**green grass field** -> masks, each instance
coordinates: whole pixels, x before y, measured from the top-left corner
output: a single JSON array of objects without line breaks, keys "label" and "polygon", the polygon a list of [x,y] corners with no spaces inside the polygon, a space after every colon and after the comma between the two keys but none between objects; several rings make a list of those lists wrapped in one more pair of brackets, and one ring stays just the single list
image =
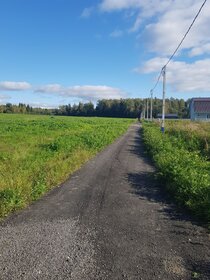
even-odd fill
[{"label": "green grass field", "polygon": [[145,144],[149,153],[153,159],[159,171],[159,176],[168,190],[175,198],[179,205],[186,207],[194,213],[198,218],[210,224],[210,153],[209,149],[210,141],[210,123],[183,121],[166,121],[166,126],[165,134],[160,133],[160,128],[157,123],[153,123],[145,122],[143,125],[143,135]]},{"label": "green grass field", "polygon": [[45,192],[64,181],[69,175],[80,167],[85,162],[125,132],[133,121],[128,119],[94,118],[60,117],[21,115],[0,114],[0,217],[4,216],[8,213],[14,210],[25,206],[32,201],[37,199]]}]

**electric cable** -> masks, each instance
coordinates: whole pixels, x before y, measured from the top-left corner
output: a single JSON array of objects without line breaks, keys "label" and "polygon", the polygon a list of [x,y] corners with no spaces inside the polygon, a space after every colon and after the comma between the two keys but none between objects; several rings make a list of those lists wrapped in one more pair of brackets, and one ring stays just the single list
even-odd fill
[{"label": "electric cable", "polygon": [[154,90],[157,86],[159,82],[164,68],[166,68],[166,67],[170,62],[173,58],[179,49],[186,38],[188,34],[193,26],[196,20],[201,12],[207,1],[208,0],[205,0],[201,6],[199,10],[193,20],[185,34],[175,50],[168,60],[166,64],[163,66],[159,75],[156,83],[152,90]]}]

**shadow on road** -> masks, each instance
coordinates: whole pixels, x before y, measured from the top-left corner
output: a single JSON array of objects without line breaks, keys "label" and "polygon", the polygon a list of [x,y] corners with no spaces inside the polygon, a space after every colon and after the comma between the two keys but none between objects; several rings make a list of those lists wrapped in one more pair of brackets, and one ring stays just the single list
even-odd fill
[{"label": "shadow on road", "polygon": [[129,147],[129,151],[139,157],[140,157],[143,164],[142,169],[137,173],[131,173],[127,174],[127,179],[130,184],[132,189],[132,193],[134,193],[139,196],[139,199],[147,200],[151,202],[158,203],[164,203],[167,207],[164,208],[164,213],[172,219],[185,220],[192,222],[197,225],[200,224],[196,221],[182,208],[180,213],[178,206],[175,205],[173,199],[166,191],[164,187],[160,182],[157,177],[157,171],[152,161],[147,154],[145,150],[144,145],[142,138],[142,131],[140,127],[137,135],[134,139],[134,142]]},{"label": "shadow on road", "polygon": [[140,200],[141,199],[156,203],[164,203],[165,207],[162,211],[171,219],[179,220],[188,221],[196,225],[203,225],[194,218],[184,209],[179,209],[174,203],[173,199],[170,195],[165,189],[165,186],[158,180],[157,175],[157,171],[152,161],[147,154],[145,150],[144,144],[142,138],[142,131],[140,127],[138,134],[135,138],[133,143],[129,147],[130,152],[136,155],[141,158],[142,164],[144,167],[137,173],[131,173],[127,174],[127,178],[131,186],[132,190],[131,192],[138,196]]},{"label": "shadow on road", "polygon": [[144,147],[142,136],[142,128],[139,128],[137,135],[134,138],[133,144],[129,145],[129,151],[135,155],[140,156],[144,163],[145,163],[152,166],[150,167],[154,170],[155,170],[154,165],[153,167],[152,161],[147,155],[146,151]]},{"label": "shadow on road", "polygon": [[140,199],[147,200],[151,202],[160,202],[164,203],[167,202],[162,191],[155,185],[155,174],[152,172],[142,172],[138,173],[132,173],[128,174],[128,180],[132,188],[132,193],[134,193],[139,196]]},{"label": "shadow on road", "polygon": [[[165,189],[164,185],[161,185],[157,177],[157,173],[153,163],[146,153],[141,135],[143,134],[140,128],[138,134],[132,143],[129,147],[129,151],[139,157],[142,163],[142,166],[138,173],[127,173],[127,179],[131,187],[130,192],[135,195],[141,200],[147,201],[150,203],[159,204],[160,206],[150,208],[152,209],[156,209],[157,213],[160,213],[163,224],[168,225],[167,230],[172,239],[184,240],[188,240],[189,244],[186,248],[186,251],[183,256],[185,267],[192,272],[192,279],[210,279],[210,262],[206,261],[207,257],[201,256],[196,256],[197,246],[204,246],[208,246],[209,242],[207,232],[201,223],[191,216],[186,210],[178,208],[178,206],[174,204],[173,200]],[[189,241],[192,236],[198,241],[201,235],[202,242]],[[188,249],[192,252],[193,259],[189,253]],[[201,247],[201,251],[206,247]]]}]

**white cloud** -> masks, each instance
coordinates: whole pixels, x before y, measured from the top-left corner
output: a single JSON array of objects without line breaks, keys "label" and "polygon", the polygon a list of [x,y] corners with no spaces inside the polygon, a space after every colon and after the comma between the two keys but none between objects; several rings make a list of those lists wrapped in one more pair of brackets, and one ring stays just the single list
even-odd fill
[{"label": "white cloud", "polygon": [[191,57],[196,56],[198,56],[204,54],[210,54],[210,43],[206,43],[208,44],[204,44],[198,47],[192,48],[192,49],[189,53],[189,54]]},{"label": "white cloud", "polygon": [[147,74],[152,73],[159,71],[160,71],[164,64],[165,65],[167,61],[167,58],[166,58],[156,57],[158,58],[154,58],[149,60],[142,66],[138,67],[132,70],[137,73],[143,73]]},{"label": "white cloud", "polygon": [[0,101],[1,105],[3,103],[5,103],[5,101],[11,98],[10,96],[2,94],[0,94]]},{"label": "white cloud", "polygon": [[36,88],[35,92],[37,92],[51,94],[51,93],[56,94],[60,96],[67,97],[72,97],[79,98],[85,100],[90,100],[94,101],[105,98],[106,99],[119,99],[124,97],[125,93],[121,90],[120,89],[106,86],[98,86],[90,85],[80,86],[64,87],[58,84],[49,84],[51,85],[47,85],[37,88]]},{"label": "white cloud", "polygon": [[[201,4],[201,2],[195,1],[187,1],[189,5],[188,5],[183,1],[178,0],[173,3],[175,3],[158,18],[157,22],[147,25],[145,28],[146,39],[147,37],[150,51],[163,55],[170,55],[175,49],[183,37],[191,23]],[[204,10],[201,13],[180,49],[185,49],[189,51],[194,48],[199,47],[210,42],[210,30],[208,27],[210,23],[210,4],[207,3]],[[193,52],[190,54],[193,55]],[[202,52],[199,54],[203,54]]]},{"label": "white cloud", "polygon": [[110,37],[117,38],[122,37],[124,33],[122,30],[117,29],[113,31],[110,35]]},{"label": "white cloud", "polygon": [[[170,55],[174,50],[184,35],[204,0],[149,0],[102,0],[99,6],[100,10],[104,12],[124,11],[125,13],[129,11],[137,11],[133,14],[134,24],[128,28],[130,32],[137,32],[141,26],[141,33],[138,37],[142,44],[147,45],[149,51],[163,56],[166,55]],[[197,55],[201,55],[205,53],[209,53],[210,35],[210,3],[208,0],[201,13],[184,43],[181,48],[188,51],[190,56]],[[204,45],[208,45],[207,49],[202,47]],[[148,19],[150,22],[148,25]]]},{"label": "white cloud", "polygon": [[51,109],[59,108],[58,107],[58,105],[54,105],[46,103],[40,102],[31,102],[33,103],[29,103],[29,107],[30,106],[34,108]]},{"label": "white cloud", "polygon": [[63,93],[65,91],[65,87],[64,89],[60,84],[47,84],[49,85],[40,86],[42,87],[37,87],[35,90],[35,92],[48,93]]},{"label": "white cloud", "polygon": [[[199,60],[192,63],[188,63],[181,61],[173,61],[168,65],[166,73],[167,83],[171,85],[173,90],[180,92],[206,92],[210,91],[210,66],[209,68],[210,63],[210,59],[202,59],[204,60]],[[134,69],[137,73],[153,73],[158,72],[165,63],[167,59],[165,58],[158,57],[148,61],[141,67]]]},{"label": "white cloud", "polygon": [[[66,87],[59,84],[50,84],[39,86],[32,85],[26,82],[18,82],[7,81],[3,82],[0,82],[0,91],[24,91],[29,89],[33,89],[34,93],[39,93],[54,94],[59,96],[68,97],[74,98],[87,101],[91,100],[92,101],[96,101],[103,98],[108,99],[119,99],[125,97],[125,92],[118,88],[115,88],[104,85],[103,86],[99,85],[87,85],[81,86],[81,85]],[[0,95],[0,101],[9,97],[4,95]]]},{"label": "white cloud", "polygon": [[[143,44],[147,52],[155,57],[147,61],[143,66],[135,68],[134,71],[143,74],[156,73],[154,81],[156,83],[156,78],[165,64],[180,42],[189,27],[202,4],[204,0],[140,0],[101,0],[100,9],[103,12],[117,12],[121,11],[125,13],[129,13],[135,22],[127,29],[131,32],[139,32],[136,37],[142,47]],[[210,91],[210,59],[206,59],[205,55],[210,54],[210,1],[207,1],[204,7],[175,57],[170,63],[167,68],[167,82],[172,86],[173,90],[181,92],[206,92]],[[188,61],[191,56],[191,63],[182,61],[177,61],[184,53],[183,59]],[[200,56],[199,60],[197,56]]]},{"label": "white cloud", "polygon": [[2,81],[4,82],[0,82],[0,91],[22,91],[31,89],[31,84],[30,84],[26,82],[20,82],[6,81]]},{"label": "white cloud", "polygon": [[[125,97],[126,93],[121,90],[122,89],[107,86],[105,85],[83,85],[85,86],[79,85],[66,87],[59,84],[50,84],[39,86],[32,85],[26,82],[18,82],[7,81],[3,82],[0,82],[0,91],[25,91],[31,89],[36,93],[41,93],[52,94],[66,98],[75,99],[73,98],[79,99],[85,101],[96,101],[100,99],[119,99]],[[9,98],[9,96],[1,94],[0,97],[0,102],[4,100]],[[43,106],[44,107],[45,103]]]},{"label": "white cloud", "polygon": [[82,13],[81,16],[81,18],[89,18],[92,14],[94,10],[94,7],[88,7],[90,8],[85,8]]},{"label": "white cloud", "polygon": [[[129,30],[132,32],[134,32],[138,31],[139,27],[140,27],[144,20],[155,15],[165,11],[168,7],[173,4],[174,0],[140,0],[142,1],[136,0],[103,0],[99,6],[99,9],[104,12],[123,11],[128,11],[128,10],[132,11],[136,10],[137,12],[137,16],[132,27],[131,26]],[[136,13],[132,12],[128,13],[136,17]]]},{"label": "white cloud", "polygon": [[138,0],[103,0],[99,6],[102,11],[106,11],[108,12],[116,10],[128,9],[132,8],[136,8],[140,6],[140,1]]}]

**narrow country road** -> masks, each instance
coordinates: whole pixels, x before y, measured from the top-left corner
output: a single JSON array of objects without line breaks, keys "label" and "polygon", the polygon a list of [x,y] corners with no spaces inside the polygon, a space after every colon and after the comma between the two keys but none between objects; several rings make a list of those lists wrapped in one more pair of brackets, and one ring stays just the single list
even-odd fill
[{"label": "narrow country road", "polygon": [[197,225],[186,216],[177,212],[175,207],[168,203],[155,180],[155,169],[145,156],[141,138],[139,124],[134,124],[126,134],[87,163],[66,182],[23,211],[13,214],[0,224],[0,280],[63,279],[85,280],[94,279],[130,279],[156,280],[187,279],[210,279],[210,236],[205,229]]}]

